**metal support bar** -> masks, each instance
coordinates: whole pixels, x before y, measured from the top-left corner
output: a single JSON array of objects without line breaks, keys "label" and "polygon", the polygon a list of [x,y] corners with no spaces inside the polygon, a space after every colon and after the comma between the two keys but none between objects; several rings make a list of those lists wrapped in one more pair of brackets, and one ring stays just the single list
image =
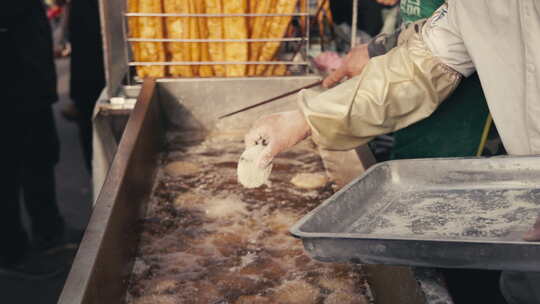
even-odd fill
[{"label": "metal support bar", "polygon": [[130,62],[129,65],[132,66],[147,66],[158,65],[162,66],[183,65],[224,65],[247,64],[252,64],[273,65],[309,65],[309,62],[305,61],[294,62],[292,61],[203,61],[205,62],[197,61],[199,62],[193,61],[184,61],[180,62]]},{"label": "metal support bar", "polygon": [[257,38],[235,39],[186,39],[164,38],[128,38],[127,41],[134,42],[284,42],[303,41],[307,41],[307,38],[300,37],[292,38]]},{"label": "metal support bar", "polygon": [[[306,73],[310,70],[304,66],[310,67],[311,63],[306,60],[308,54],[309,44],[309,32],[310,22],[309,20],[312,15],[309,10],[305,11],[296,11],[292,13],[238,13],[234,14],[218,13],[214,14],[204,13],[156,13],[126,12],[124,8],[121,12],[123,16],[123,39],[125,48],[124,52],[127,62],[127,67],[140,66],[176,66],[180,65],[189,66],[214,65],[275,65],[298,66],[297,73]],[[286,37],[278,38],[268,37],[236,39],[207,39],[206,37],[194,38],[168,38],[170,37],[156,38],[128,37],[129,33],[129,29],[127,22],[131,17],[143,17],[176,18],[181,17],[190,18],[194,17],[201,18],[224,17],[284,17],[297,18],[306,17],[306,33],[302,33],[293,37]],[[247,43],[294,43],[298,44],[300,49],[304,46],[303,58],[296,62],[295,59],[296,51],[291,58],[278,58],[282,61],[213,61],[197,62],[193,61],[179,62],[156,61],[148,62],[144,62],[136,61],[129,49],[130,44],[141,43],[230,43],[236,43],[240,42]],[[128,74],[128,84],[132,84],[133,76]],[[309,8],[309,0],[300,0],[306,3],[306,8]]]},{"label": "metal support bar", "polygon": [[358,17],[358,0],[353,0],[353,6],[352,19],[351,38],[351,44],[350,48],[352,49],[356,44],[357,31]]},{"label": "metal support bar", "polygon": [[[127,82],[128,85],[132,85],[133,81],[130,68],[129,67],[129,57],[130,59],[129,50],[130,44],[128,43],[124,43],[123,46],[125,59],[125,63],[127,68],[126,70],[127,80],[126,78]],[[122,18],[122,31],[123,37],[129,37],[127,21],[128,21],[127,18]]]},{"label": "metal support bar", "polygon": [[176,13],[125,13],[124,15],[127,17],[272,17],[305,16],[309,16],[309,13],[305,12],[298,12],[300,13],[282,14],[273,13],[261,14],[244,14],[240,13],[236,14],[198,14]]},{"label": "metal support bar", "polygon": [[306,19],[306,31],[305,35],[307,39],[306,46],[304,50],[304,54],[303,59],[308,58],[308,52],[310,48],[310,17],[311,15],[309,13],[309,0],[304,0],[306,3],[305,7],[306,7],[308,11],[307,12],[303,12],[301,13],[306,13],[308,17],[304,19]]}]

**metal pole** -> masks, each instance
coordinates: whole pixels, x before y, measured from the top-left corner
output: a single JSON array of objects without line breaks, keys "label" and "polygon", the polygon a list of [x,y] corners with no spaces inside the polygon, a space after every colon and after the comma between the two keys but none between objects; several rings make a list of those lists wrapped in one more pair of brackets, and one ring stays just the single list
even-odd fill
[{"label": "metal pole", "polygon": [[128,21],[124,14],[122,16],[122,30],[124,41],[123,45],[124,47],[124,52],[127,70],[126,72],[127,74],[127,83],[128,85],[132,85],[131,69],[129,63],[130,65],[129,49],[130,45],[127,41],[129,40],[129,32],[127,28],[127,23]]},{"label": "metal pole", "polygon": [[353,5],[352,20],[351,39],[351,44],[350,48],[352,49],[356,44],[357,31],[358,13],[358,0],[353,0]]},{"label": "metal pole", "polygon": [[304,0],[306,4],[305,5],[307,12],[301,12],[303,13],[307,13],[307,16],[305,20],[306,24],[305,25],[306,32],[302,34],[304,34],[304,38],[307,38],[306,45],[304,52],[304,59],[308,57],[310,45],[310,28],[311,22],[310,17],[311,19],[310,10],[310,4],[309,0]]}]

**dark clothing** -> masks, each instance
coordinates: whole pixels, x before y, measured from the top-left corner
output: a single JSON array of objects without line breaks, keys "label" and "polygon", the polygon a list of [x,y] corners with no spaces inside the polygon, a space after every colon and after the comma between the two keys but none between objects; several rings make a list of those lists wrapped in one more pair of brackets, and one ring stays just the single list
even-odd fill
[{"label": "dark clothing", "polygon": [[368,44],[368,53],[370,58],[382,55],[387,53],[393,48],[397,46],[398,38],[401,32],[401,28],[390,34],[380,34],[373,38]]},{"label": "dark clothing", "polygon": [[100,28],[100,20],[97,0],[73,0],[71,4],[69,24],[70,40],[72,48],[71,61],[70,95],[80,115],[78,123],[80,139],[87,168],[90,169],[92,154],[92,116],[95,103],[105,85],[103,58],[102,43]]},{"label": "dark clothing", "polygon": [[2,87],[0,91],[0,99],[13,110],[20,111],[33,111],[39,108],[47,108],[57,100],[56,85],[56,73],[53,58],[53,46],[50,26],[46,17],[43,6],[40,0],[19,0],[5,2],[0,12],[0,65],[2,69],[0,80]]},{"label": "dark clothing", "polygon": [[501,289],[507,300],[508,304],[539,304],[538,299],[540,299],[540,286],[538,286],[538,282],[540,282],[540,273],[536,272],[518,272],[506,271],[502,273],[500,285],[501,285]]},{"label": "dark clothing", "polygon": [[441,104],[431,116],[408,127],[394,133],[394,147],[391,155],[392,159],[427,158],[438,157],[464,157],[476,155],[489,112],[477,73],[463,80],[451,96]]},{"label": "dark clothing", "polygon": [[34,238],[43,239],[49,239],[61,234],[64,228],[64,224],[56,204],[54,166],[59,157],[59,144],[51,106],[47,108],[25,113],[16,117],[8,135],[8,139],[13,148],[8,150],[8,157],[9,161],[4,172],[7,183],[5,200],[0,205],[0,239],[3,244],[11,244],[0,249],[0,263],[12,263],[22,258],[27,248],[27,236],[23,228],[20,215],[20,195],[22,191],[26,208],[32,224],[32,230]]},{"label": "dark clothing", "polygon": [[[358,29],[359,29],[367,33],[371,36],[377,35],[380,31],[383,25],[381,10],[384,7],[373,0],[360,0],[358,4]],[[353,6],[353,0],[338,0],[336,1],[330,1],[330,6],[335,24],[347,23],[345,24],[351,25],[352,21],[352,15],[351,10]]]},{"label": "dark clothing", "polygon": [[103,59],[102,41],[100,29],[100,20],[97,0],[73,0],[71,3],[69,25],[70,41],[72,49],[70,71],[71,75],[70,82],[70,97],[74,100],[77,105],[80,101],[85,104],[81,107],[86,107],[89,100],[92,104],[92,108],[105,84],[104,74]]},{"label": "dark clothing", "polygon": [[498,304],[507,304],[501,292],[498,287],[501,271],[491,270],[463,269],[438,269],[443,275],[449,292],[455,304],[477,304],[481,303]]},{"label": "dark clothing", "polygon": [[91,172],[92,154],[92,147],[93,125],[92,123],[93,109],[96,99],[79,99],[74,101],[80,116],[77,122],[79,130],[79,135],[80,143],[82,148],[85,165],[88,171]]},{"label": "dark clothing", "polygon": [[5,175],[4,180],[7,184],[4,190],[7,194],[0,204],[0,240],[3,244],[0,248],[0,264],[16,263],[23,258],[28,245],[28,238],[21,222],[19,198],[22,190],[26,207],[32,223],[33,238],[47,240],[63,233],[64,224],[56,204],[54,167],[59,158],[59,144],[51,104],[57,100],[56,81],[51,30],[41,0],[20,0],[5,2],[0,12],[0,65],[2,69],[0,80],[2,87],[0,91],[0,99],[6,108],[5,113],[9,116],[10,128],[4,128],[4,138],[6,145],[7,165],[3,171]]}]

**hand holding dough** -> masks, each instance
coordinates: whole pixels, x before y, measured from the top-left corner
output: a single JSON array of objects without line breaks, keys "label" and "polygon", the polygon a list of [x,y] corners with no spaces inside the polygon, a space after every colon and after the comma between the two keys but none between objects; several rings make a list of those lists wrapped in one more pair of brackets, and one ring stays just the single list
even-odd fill
[{"label": "hand holding dough", "polygon": [[267,183],[272,169],[272,165],[271,163],[267,166],[263,168],[258,165],[259,160],[262,154],[265,149],[265,145],[260,144],[248,146],[242,154],[238,163],[237,172],[238,177],[238,181],[246,188],[255,188]]},{"label": "hand holding dough", "polygon": [[292,147],[310,135],[310,127],[300,110],[290,111],[270,114],[262,117],[257,120],[249,131],[245,136],[244,140],[247,147],[264,143],[264,149],[257,160],[257,165],[265,169],[272,161],[276,155]]}]

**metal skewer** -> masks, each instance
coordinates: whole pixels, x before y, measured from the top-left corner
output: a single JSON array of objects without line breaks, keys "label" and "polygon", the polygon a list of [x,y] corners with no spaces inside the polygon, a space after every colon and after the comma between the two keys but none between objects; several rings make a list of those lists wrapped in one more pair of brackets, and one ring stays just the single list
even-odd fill
[{"label": "metal skewer", "polygon": [[220,119],[231,116],[238,113],[263,105],[271,102],[291,95],[300,92],[301,90],[310,88],[318,86],[322,84],[322,80],[315,82],[302,87],[282,94],[260,102],[246,107],[227,114],[218,117],[218,119]]}]

